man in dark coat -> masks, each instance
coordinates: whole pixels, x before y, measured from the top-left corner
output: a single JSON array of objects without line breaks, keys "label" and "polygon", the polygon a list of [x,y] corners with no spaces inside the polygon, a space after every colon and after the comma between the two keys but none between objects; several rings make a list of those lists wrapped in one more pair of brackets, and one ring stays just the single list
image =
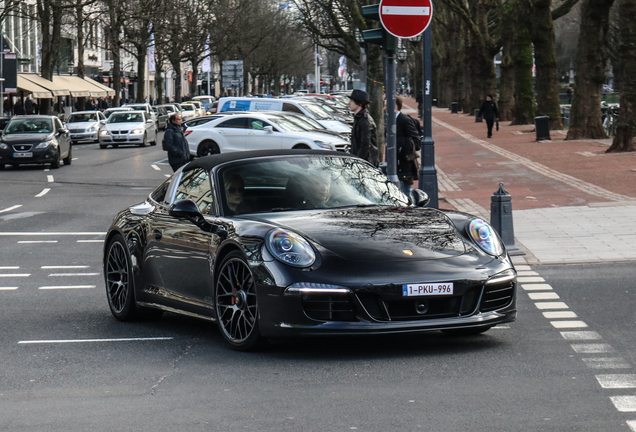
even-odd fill
[{"label": "man in dark coat", "polygon": [[352,127],[351,144],[351,154],[352,154],[368,161],[377,167],[379,163],[376,140],[376,125],[368,110],[370,102],[367,93],[359,89],[354,89],[350,96],[349,109],[354,113],[354,122]]},{"label": "man in dark coat", "polygon": [[486,99],[483,103],[480,112],[481,117],[486,120],[487,126],[488,138],[492,138],[492,130],[495,119],[498,121],[498,115],[499,117],[497,106],[493,100],[492,95],[487,95]]},{"label": "man in dark coat", "polygon": [[408,195],[412,187],[414,179],[418,179],[418,168],[415,161],[419,156],[416,152],[415,141],[420,139],[419,133],[413,121],[418,121],[400,112],[402,111],[403,99],[397,95],[396,100],[397,113],[396,120],[397,174],[400,181],[400,187],[403,192]]},{"label": "man in dark coat", "polygon": [[190,161],[190,156],[189,147],[182,128],[181,123],[182,119],[180,114],[174,113],[169,117],[169,121],[163,139],[163,149],[167,151],[169,163],[174,172]]}]

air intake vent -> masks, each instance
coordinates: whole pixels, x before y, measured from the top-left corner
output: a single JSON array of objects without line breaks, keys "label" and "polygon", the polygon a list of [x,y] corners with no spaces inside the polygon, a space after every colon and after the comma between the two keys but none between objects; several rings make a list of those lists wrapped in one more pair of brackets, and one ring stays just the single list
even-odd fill
[{"label": "air intake vent", "polygon": [[306,315],[313,319],[325,321],[356,321],[356,314],[354,305],[352,301],[348,296],[338,295],[312,294],[305,294],[301,297],[304,310]]},{"label": "air intake vent", "polygon": [[512,302],[515,290],[515,281],[511,280],[497,284],[497,283],[485,285],[484,294],[481,301],[481,311],[484,312],[500,309],[507,306]]}]

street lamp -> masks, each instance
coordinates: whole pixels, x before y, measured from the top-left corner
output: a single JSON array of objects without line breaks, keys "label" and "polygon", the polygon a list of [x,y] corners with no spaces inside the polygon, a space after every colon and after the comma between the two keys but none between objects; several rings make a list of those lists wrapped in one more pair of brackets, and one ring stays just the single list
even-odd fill
[{"label": "street lamp", "polygon": [[72,75],[74,71],[74,63],[71,59],[69,62],[68,60],[68,71],[69,75]]},{"label": "street lamp", "polygon": [[404,46],[400,46],[397,52],[397,59],[402,62],[406,60],[407,56],[407,50]]}]

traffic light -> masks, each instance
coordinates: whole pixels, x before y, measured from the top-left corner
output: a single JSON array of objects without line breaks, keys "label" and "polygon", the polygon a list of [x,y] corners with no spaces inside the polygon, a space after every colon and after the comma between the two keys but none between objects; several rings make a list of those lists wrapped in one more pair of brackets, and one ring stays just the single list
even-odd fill
[{"label": "traffic light", "polygon": [[[376,29],[363,30],[362,35],[365,42],[381,45],[382,48],[386,51],[397,51],[398,45],[398,39],[390,34],[383,28],[374,28]],[[379,10],[379,4],[363,6],[361,8],[362,14],[365,18],[377,21],[380,21]]]}]

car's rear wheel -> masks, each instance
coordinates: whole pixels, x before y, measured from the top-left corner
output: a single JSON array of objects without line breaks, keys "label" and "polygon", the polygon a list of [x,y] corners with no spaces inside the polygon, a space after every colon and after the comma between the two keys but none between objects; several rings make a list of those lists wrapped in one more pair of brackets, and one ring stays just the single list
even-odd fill
[{"label": "car's rear wheel", "polygon": [[235,350],[247,351],[256,348],[263,340],[260,332],[258,318],[258,309],[255,280],[248,264],[240,252],[234,251],[227,255],[222,262],[218,274],[215,286],[215,299],[218,325],[223,337]]},{"label": "car's rear wheel", "polygon": [[60,168],[61,164],[61,154],[59,148],[59,146],[56,155],[55,153],[54,159],[51,163],[51,167],[52,169],[56,169]]},{"label": "car's rear wheel", "polygon": [[197,151],[197,155],[200,157],[217,154],[219,154],[220,150],[218,146],[214,141],[208,140],[203,142],[199,144]]},{"label": "car's rear wheel", "polygon": [[71,143],[69,146],[68,156],[63,159],[64,165],[71,165],[72,161],[72,152],[73,146]]},{"label": "car's rear wheel", "polygon": [[106,288],[108,301],[111,312],[119,321],[129,321],[137,318],[138,314],[135,303],[134,292],[134,284],[130,254],[125,243],[124,238],[120,235],[116,235],[111,241],[108,247],[104,265]]},{"label": "car's rear wheel", "polygon": [[472,336],[481,334],[489,330],[493,326],[482,326],[478,327],[466,328],[452,329],[442,330],[443,333],[450,336]]}]

